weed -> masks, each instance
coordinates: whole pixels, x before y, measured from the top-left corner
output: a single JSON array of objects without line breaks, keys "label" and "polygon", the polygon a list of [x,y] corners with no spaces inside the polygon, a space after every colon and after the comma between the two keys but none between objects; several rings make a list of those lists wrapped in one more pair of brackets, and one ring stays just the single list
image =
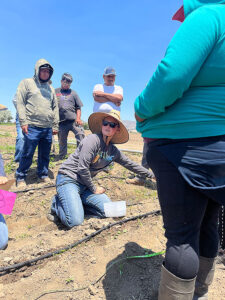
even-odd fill
[{"label": "weed", "polygon": [[123,270],[124,264],[120,264],[119,267],[119,271],[121,277],[123,273]]},{"label": "weed", "polygon": [[45,207],[46,204],[46,200],[42,200],[40,204],[41,204],[41,206]]},{"label": "weed", "polygon": [[68,284],[75,281],[74,280],[73,278],[68,278],[64,281],[66,281],[66,284]]},{"label": "weed", "polygon": [[0,151],[8,154],[10,153],[14,153],[15,151],[15,145],[9,145],[5,144],[7,145],[0,145]]},{"label": "weed", "polygon": [[5,170],[6,174],[10,174],[15,172],[16,168],[16,164],[13,159],[12,159],[9,163],[5,164]]},{"label": "weed", "polygon": [[143,223],[142,223],[141,219],[138,218],[137,220],[138,224],[139,227],[143,227]]},{"label": "weed", "polygon": [[20,239],[24,239],[32,236],[26,233],[24,233],[18,236],[16,237]]},{"label": "weed", "polygon": [[1,133],[0,132],[0,137],[11,137],[13,136],[9,133],[7,132],[3,134]]}]

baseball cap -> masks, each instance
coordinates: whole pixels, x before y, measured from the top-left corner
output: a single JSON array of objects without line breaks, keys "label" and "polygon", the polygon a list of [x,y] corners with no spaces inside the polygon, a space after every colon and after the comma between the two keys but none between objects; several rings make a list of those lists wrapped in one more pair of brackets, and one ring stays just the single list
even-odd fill
[{"label": "baseball cap", "polygon": [[73,79],[72,75],[66,72],[66,74],[65,72],[62,76],[62,80],[67,80],[71,82],[73,81]]},{"label": "baseball cap", "polygon": [[107,76],[112,75],[116,75],[115,69],[111,67],[106,67],[104,70],[104,74],[102,75]]},{"label": "baseball cap", "polygon": [[184,21],[185,17],[184,13],[184,9],[183,5],[176,11],[177,12],[173,15],[172,20],[176,20],[182,22]]},{"label": "baseball cap", "polygon": [[48,69],[52,71],[54,69],[48,64],[44,64],[42,65],[41,65],[39,69]]}]

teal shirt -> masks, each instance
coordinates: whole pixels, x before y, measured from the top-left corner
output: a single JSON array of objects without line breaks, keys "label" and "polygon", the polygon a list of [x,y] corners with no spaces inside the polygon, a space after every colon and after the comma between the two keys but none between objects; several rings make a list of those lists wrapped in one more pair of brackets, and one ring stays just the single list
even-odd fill
[{"label": "teal shirt", "polygon": [[173,139],[188,138],[194,138],[210,136],[215,136],[225,134],[225,5],[225,1],[188,0],[184,0],[184,5],[185,19],[168,46],[165,56],[158,66],[155,72],[146,87],[139,96],[135,99],[135,111],[138,116],[145,120],[142,122],[137,122],[137,130],[142,133],[142,137],[157,138],[169,138]]}]

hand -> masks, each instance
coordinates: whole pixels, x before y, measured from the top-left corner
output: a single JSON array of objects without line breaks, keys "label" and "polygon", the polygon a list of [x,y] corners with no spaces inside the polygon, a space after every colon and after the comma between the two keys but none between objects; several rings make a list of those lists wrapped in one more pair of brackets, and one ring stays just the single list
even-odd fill
[{"label": "hand", "polygon": [[3,176],[0,176],[0,185],[3,184],[7,183],[8,181],[7,177]]},{"label": "hand", "polygon": [[143,122],[145,119],[140,118],[135,112],[135,117],[136,121],[141,122]]},{"label": "hand", "polygon": [[58,134],[58,130],[53,129],[52,132],[53,136],[54,135]]},{"label": "hand", "polygon": [[103,187],[99,186],[96,188],[95,194],[102,194],[106,191],[105,190]]},{"label": "hand", "polygon": [[121,102],[119,101],[115,103],[117,107],[118,105],[118,108],[121,104]]},{"label": "hand", "polygon": [[28,125],[24,125],[22,126],[21,126],[23,133],[28,134]]},{"label": "hand", "polygon": [[84,123],[79,119],[76,120],[76,125],[82,125]]}]

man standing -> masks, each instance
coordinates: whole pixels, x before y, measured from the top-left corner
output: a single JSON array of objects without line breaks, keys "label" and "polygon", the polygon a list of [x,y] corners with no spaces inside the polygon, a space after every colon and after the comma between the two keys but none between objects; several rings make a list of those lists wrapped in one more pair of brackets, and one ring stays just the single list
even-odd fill
[{"label": "man standing", "polygon": [[24,135],[24,145],[18,169],[16,171],[16,176],[17,186],[21,187],[26,185],[25,181],[28,170],[32,163],[33,156],[36,148],[38,145],[38,153],[37,172],[40,182],[49,182],[48,171],[52,138],[52,134],[56,134],[58,131],[59,116],[57,99],[53,88],[48,83],[53,73],[53,68],[44,58],[37,61],[35,68],[35,73],[33,78],[24,79],[20,83],[17,90],[17,112],[19,117],[19,121]]},{"label": "man standing", "polygon": [[104,80],[104,84],[99,84],[95,85],[93,92],[94,102],[93,112],[104,112],[109,113],[112,109],[120,111],[120,106],[123,99],[123,91],[122,87],[115,85],[114,86],[116,75],[115,69],[111,67],[107,67],[104,71],[103,78]]},{"label": "man standing", "polygon": [[59,125],[59,132],[58,136],[59,140],[59,155],[60,159],[64,159],[67,154],[67,139],[69,131],[71,131],[74,133],[77,143],[77,147],[85,135],[82,125],[81,116],[81,108],[83,104],[78,95],[74,90],[70,89],[70,86],[73,80],[72,76],[68,73],[63,73],[61,83],[61,88],[58,88],[55,90],[58,101],[60,122]]}]

